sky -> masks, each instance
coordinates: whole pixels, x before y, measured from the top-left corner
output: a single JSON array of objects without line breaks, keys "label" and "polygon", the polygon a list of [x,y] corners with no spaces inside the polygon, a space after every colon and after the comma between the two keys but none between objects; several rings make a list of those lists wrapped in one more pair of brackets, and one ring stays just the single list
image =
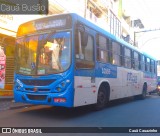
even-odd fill
[{"label": "sky", "polygon": [[145,34],[144,33],[142,37],[145,37],[146,34],[146,38],[144,38],[145,40],[144,39],[142,45],[144,46],[141,46],[141,50],[142,50],[148,53],[157,59],[160,60],[160,31],[157,31],[153,32],[149,32]]},{"label": "sky", "polygon": [[[160,29],[160,0],[123,0],[124,3],[123,3],[126,9],[126,14],[128,14],[132,16],[133,18],[137,19],[141,19],[141,20],[145,27],[145,31],[146,30]],[[141,46],[140,48],[144,51],[150,54],[154,57],[160,60],[160,30],[155,30],[157,31],[153,31],[142,33],[141,32],[139,39],[139,43]]]},{"label": "sky", "polygon": [[123,4],[126,10],[127,14],[131,15],[134,18],[141,19],[143,24],[146,26],[144,27],[151,28],[160,27],[159,22],[160,24],[160,19],[159,15],[160,11],[160,0],[123,0]]}]

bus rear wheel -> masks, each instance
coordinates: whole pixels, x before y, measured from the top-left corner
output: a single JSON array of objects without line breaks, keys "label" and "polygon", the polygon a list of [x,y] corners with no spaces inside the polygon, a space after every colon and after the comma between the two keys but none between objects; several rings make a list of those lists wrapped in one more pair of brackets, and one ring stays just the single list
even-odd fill
[{"label": "bus rear wheel", "polygon": [[108,101],[107,94],[107,93],[104,86],[101,86],[98,92],[97,100],[97,104],[96,102],[94,109],[95,107],[95,110],[99,110],[103,109],[106,105]]},{"label": "bus rear wheel", "polygon": [[138,100],[144,100],[146,98],[147,92],[147,85],[145,83],[143,86],[142,94],[140,95],[135,96],[135,99]]},{"label": "bus rear wheel", "polygon": [[142,100],[146,98],[147,90],[147,86],[148,85],[144,84],[143,89],[141,96],[140,96]]}]

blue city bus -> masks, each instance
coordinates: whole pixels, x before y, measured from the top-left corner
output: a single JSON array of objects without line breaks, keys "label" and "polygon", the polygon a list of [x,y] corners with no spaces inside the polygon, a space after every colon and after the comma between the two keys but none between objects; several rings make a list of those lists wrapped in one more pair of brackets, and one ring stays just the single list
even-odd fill
[{"label": "blue city bus", "polygon": [[111,100],[133,96],[136,98],[144,99],[148,93],[156,88],[156,60],[152,57],[145,53],[144,53],[128,43],[119,38],[118,38],[80,16],[74,13],[70,13],[66,14],[63,14],[51,16],[27,22],[19,26],[16,39],[15,69],[14,80],[14,96],[15,102],[30,103],[30,104],[45,105],[68,107],[76,107],[86,105],[94,105],[95,109],[99,110],[105,107],[107,103]]}]

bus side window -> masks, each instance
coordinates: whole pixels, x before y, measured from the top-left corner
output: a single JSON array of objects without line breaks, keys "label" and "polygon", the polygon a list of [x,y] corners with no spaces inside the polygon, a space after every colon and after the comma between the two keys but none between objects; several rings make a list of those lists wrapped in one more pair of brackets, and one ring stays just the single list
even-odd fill
[{"label": "bus side window", "polygon": [[97,50],[97,60],[102,62],[106,62],[104,63],[109,62],[109,51],[108,53],[109,45],[109,39],[105,37],[98,34],[97,34],[96,38]]},{"label": "bus side window", "polygon": [[147,71],[147,58],[145,56],[145,71]]},{"label": "bus side window", "polygon": [[113,60],[112,58],[112,64],[114,64],[120,66],[122,65],[122,48],[121,50],[122,47],[119,43],[112,41],[112,56]]},{"label": "bus side window", "polygon": [[135,51],[133,51],[133,52],[133,64],[132,65],[134,69],[139,70],[140,68],[140,61],[139,58],[140,60],[139,53]]},{"label": "bus side window", "polygon": [[139,63],[139,70],[143,69],[142,68],[141,63],[141,55],[140,53],[138,57]]},{"label": "bus side window", "polygon": [[150,59],[147,57],[145,57],[145,71],[150,72]]},{"label": "bus side window", "polygon": [[144,71],[145,71],[145,58],[142,54],[141,56],[141,70]]},{"label": "bus side window", "polygon": [[[76,40],[75,44],[76,42],[75,46],[75,50],[76,64],[76,68],[93,68],[94,66],[94,41],[92,36],[88,34],[86,35],[88,36],[84,38],[82,37],[84,37],[83,34],[83,33],[87,33],[86,32],[84,32],[78,31],[76,35],[77,37],[74,39]],[[85,43],[86,43],[86,45],[82,45]],[[85,40],[87,41],[82,41]]]},{"label": "bus side window", "polygon": [[126,47],[124,47],[124,66],[128,68],[131,68],[131,49],[130,49]]},{"label": "bus side window", "polygon": [[151,60],[151,72],[154,73],[155,73],[155,61],[153,60]]},{"label": "bus side window", "polygon": [[158,74],[157,71],[157,65],[158,65],[156,60],[155,62],[154,60],[154,73]]}]

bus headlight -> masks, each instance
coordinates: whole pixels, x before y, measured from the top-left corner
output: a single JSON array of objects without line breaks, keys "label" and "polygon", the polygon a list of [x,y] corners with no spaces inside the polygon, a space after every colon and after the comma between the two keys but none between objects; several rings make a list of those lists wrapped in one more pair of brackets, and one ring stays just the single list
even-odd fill
[{"label": "bus headlight", "polygon": [[20,86],[16,86],[16,90],[19,91],[21,90],[21,87]]},{"label": "bus headlight", "polygon": [[65,82],[62,82],[61,85],[63,87],[65,87]]},{"label": "bus headlight", "polygon": [[56,87],[56,89],[59,93],[62,89],[61,87]]},{"label": "bus headlight", "polygon": [[55,90],[58,92],[61,92],[65,90],[68,86],[70,82],[70,80],[66,79],[68,80],[63,81],[59,84],[57,86]]}]

